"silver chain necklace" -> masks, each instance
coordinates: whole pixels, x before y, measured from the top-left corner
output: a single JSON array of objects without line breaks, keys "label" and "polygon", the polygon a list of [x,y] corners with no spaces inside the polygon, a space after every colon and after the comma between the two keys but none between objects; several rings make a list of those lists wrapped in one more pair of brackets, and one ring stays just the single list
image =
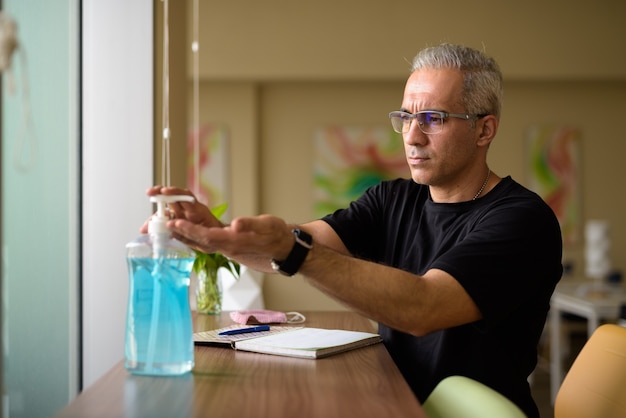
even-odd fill
[{"label": "silver chain necklace", "polygon": [[480,189],[477,193],[473,198],[472,200],[476,200],[481,194],[484,190],[487,184],[490,177],[491,171],[492,170],[488,169],[488,173]]}]

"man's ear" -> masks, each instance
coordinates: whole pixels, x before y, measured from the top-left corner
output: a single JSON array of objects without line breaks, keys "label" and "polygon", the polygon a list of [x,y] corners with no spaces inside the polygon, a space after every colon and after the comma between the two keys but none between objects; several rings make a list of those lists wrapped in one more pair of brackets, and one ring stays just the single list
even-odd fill
[{"label": "man's ear", "polygon": [[488,146],[494,138],[497,132],[499,122],[495,115],[488,115],[476,121],[479,131],[479,135],[477,144],[480,146]]}]

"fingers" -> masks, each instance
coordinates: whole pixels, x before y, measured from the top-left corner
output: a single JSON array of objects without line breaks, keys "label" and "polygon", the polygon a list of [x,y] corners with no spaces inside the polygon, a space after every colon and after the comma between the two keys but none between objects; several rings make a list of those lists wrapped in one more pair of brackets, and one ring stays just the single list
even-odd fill
[{"label": "fingers", "polygon": [[170,219],[183,218],[185,218],[184,212],[185,212],[183,208],[182,207],[180,202],[175,202],[173,203],[169,203],[168,206],[168,210],[170,215]]},{"label": "fingers", "polygon": [[233,231],[231,227],[208,227],[194,223],[184,219],[175,219],[168,222],[167,226],[173,233],[175,238],[192,247],[207,253],[216,252],[220,252],[226,255],[241,244],[242,237],[247,233],[237,232]]},{"label": "fingers", "polygon": [[203,205],[199,203],[194,195],[190,190],[177,187],[165,187],[160,185],[156,185],[146,189],[146,194],[149,196],[153,196],[161,194],[164,195],[185,195],[194,197],[195,201],[193,202],[177,202],[169,203],[167,209],[171,219],[177,218],[180,219],[189,219],[193,221],[197,221],[198,215],[192,215],[195,213],[202,213],[202,209]]},{"label": "fingers", "polygon": [[294,239],[289,226],[281,218],[266,215],[236,218],[229,226],[221,227],[208,226],[199,224],[183,219],[170,220],[167,225],[177,239],[191,247],[207,253],[217,252],[236,259],[243,256],[250,256],[268,259],[280,256],[284,258],[290,251],[293,246]]},{"label": "fingers", "polygon": [[149,219],[144,222],[144,223],[140,228],[140,232],[141,234],[145,234],[148,233],[148,229]]},{"label": "fingers", "polygon": [[146,195],[150,196],[154,196],[160,194],[161,194],[161,192],[162,186],[158,185],[156,185],[151,187],[146,190]]},{"label": "fingers", "polygon": [[201,225],[198,225],[183,219],[176,219],[168,222],[167,227],[173,232],[173,236],[180,241],[191,247],[207,253],[216,252],[220,250],[212,243],[210,236],[209,229]]},{"label": "fingers", "polygon": [[149,196],[152,196],[160,194],[169,195],[185,195],[194,196],[190,190],[177,187],[167,186],[156,185],[147,189],[145,193]]}]

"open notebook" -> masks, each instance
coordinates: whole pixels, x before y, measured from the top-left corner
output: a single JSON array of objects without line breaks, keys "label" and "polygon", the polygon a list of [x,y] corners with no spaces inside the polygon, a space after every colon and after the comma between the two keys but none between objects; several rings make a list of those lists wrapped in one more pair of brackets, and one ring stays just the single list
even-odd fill
[{"label": "open notebook", "polygon": [[223,331],[247,327],[240,324],[215,330],[195,333],[193,337],[196,345],[221,345],[230,346],[234,349],[261,353],[314,359],[325,357],[338,353],[381,342],[381,337],[377,334],[354,331],[288,326],[271,326],[269,331],[264,331],[251,333],[231,335],[218,335]]}]

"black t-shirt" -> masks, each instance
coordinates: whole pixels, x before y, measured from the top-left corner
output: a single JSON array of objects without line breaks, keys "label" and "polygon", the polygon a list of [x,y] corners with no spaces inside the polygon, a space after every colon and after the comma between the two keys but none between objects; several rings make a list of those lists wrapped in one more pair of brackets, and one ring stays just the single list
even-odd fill
[{"label": "black t-shirt", "polygon": [[522,408],[528,416],[538,416],[537,408],[531,396],[527,379],[537,363],[537,344],[546,320],[551,295],[562,273],[562,242],[559,224],[553,212],[539,196],[507,177],[486,195],[474,201],[446,204],[432,202],[427,186],[404,179],[383,182],[369,189],[346,209],[339,210],[323,218],[336,232],[353,256],[399,268],[417,274],[422,274],[434,268],[448,272],[462,285],[480,309],[483,319],[477,322],[435,332],[423,337],[416,337],[379,324],[379,331],[388,350],[417,397],[423,402],[440,380],[451,375],[464,375],[480,381],[505,395]]}]

